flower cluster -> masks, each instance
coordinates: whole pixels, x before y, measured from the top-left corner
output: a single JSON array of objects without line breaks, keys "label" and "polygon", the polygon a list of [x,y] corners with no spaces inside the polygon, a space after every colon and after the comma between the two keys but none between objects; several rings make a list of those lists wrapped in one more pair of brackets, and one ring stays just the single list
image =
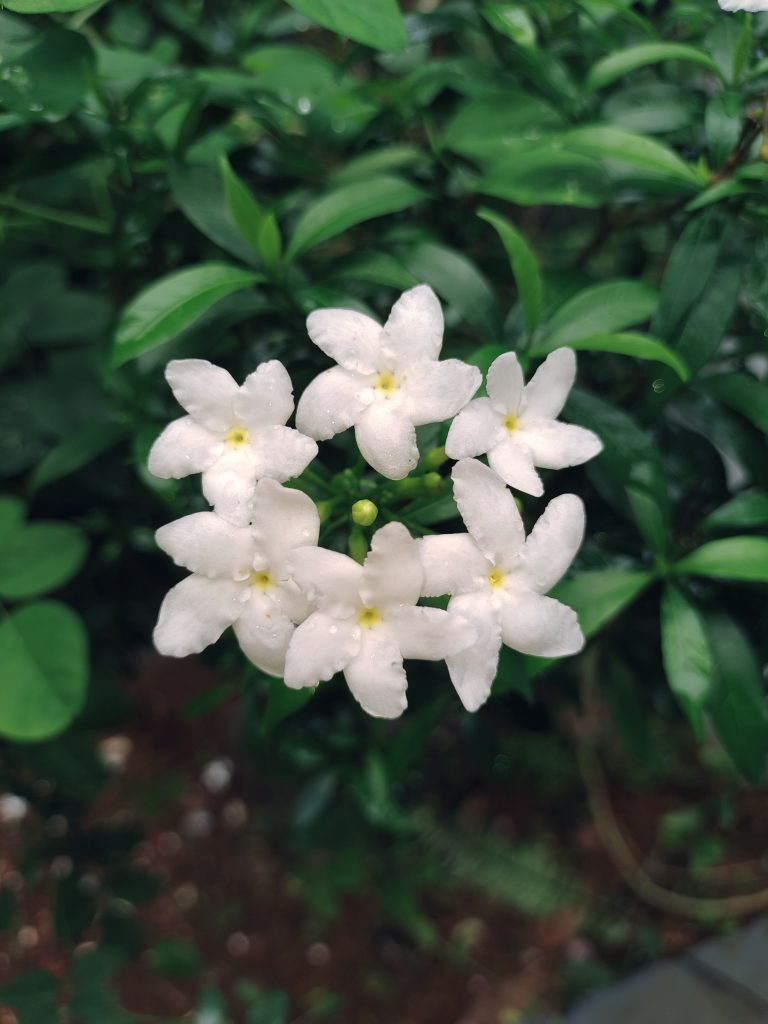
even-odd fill
[{"label": "flower cluster", "polygon": [[[583,463],[601,450],[600,440],[588,430],[557,421],[575,377],[576,361],[571,349],[555,350],[526,385],[515,353],[502,354],[488,369],[487,397],[473,398],[483,380],[478,369],[456,359],[439,360],[444,326],[440,304],[430,288],[422,284],[399,297],[384,327],[362,313],[341,308],[310,313],[307,326],[312,341],[337,364],[311,381],[298,402],[295,429],[285,426],[294,409],[292,385],[284,365],[274,360],[260,365],[240,387],[226,371],[202,359],[173,360],[165,376],[187,414],[165,428],[149,454],[149,470],[166,479],[201,473],[203,494],[212,507],[159,528],[157,544],[191,574],[170,590],[162,605],[153,640],[161,654],[182,657],[203,650],[231,626],[245,655],[263,672],[282,678],[290,688],[313,687],[342,671],[353,697],[372,716],[394,719],[407,707],[404,659],[443,660],[464,707],[475,711],[489,696],[502,642],[522,653],[553,657],[577,653],[584,640],[574,611],[545,595],[566,572],[583,538],[585,510],[576,495],[563,495],[551,501],[527,538],[518,506],[507,485],[537,496],[544,492],[536,467],[554,469]],[[367,555],[359,560],[319,545],[321,519],[317,506],[298,480],[318,453],[317,443],[353,426],[359,451],[367,463],[389,481],[403,481],[419,462],[415,427],[449,420],[445,454],[457,461],[452,472],[454,498],[467,532],[414,537],[396,517],[373,534]],[[418,605],[421,598],[448,597],[447,609]],[[374,504],[365,500],[365,525],[377,514]]]}]

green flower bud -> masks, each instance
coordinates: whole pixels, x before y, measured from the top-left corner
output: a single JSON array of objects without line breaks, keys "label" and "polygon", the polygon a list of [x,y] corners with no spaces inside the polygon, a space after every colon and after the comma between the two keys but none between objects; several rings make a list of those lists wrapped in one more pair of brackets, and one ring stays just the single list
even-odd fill
[{"label": "green flower bud", "polygon": [[440,467],[446,461],[447,457],[444,447],[440,446],[432,449],[423,457],[422,464],[428,470],[434,470]]},{"label": "green flower bud", "polygon": [[362,531],[358,529],[353,529],[350,533],[348,544],[348,550],[351,557],[357,562],[361,564],[363,563],[368,552],[368,543]]},{"label": "green flower bud", "polygon": [[424,477],[424,484],[428,492],[433,493],[439,493],[442,489],[443,483],[443,479],[439,473],[434,471],[427,473]]},{"label": "green flower bud", "polygon": [[367,499],[362,499],[357,501],[352,505],[351,514],[352,521],[359,526],[369,526],[374,523],[378,515],[378,509],[375,503]]}]

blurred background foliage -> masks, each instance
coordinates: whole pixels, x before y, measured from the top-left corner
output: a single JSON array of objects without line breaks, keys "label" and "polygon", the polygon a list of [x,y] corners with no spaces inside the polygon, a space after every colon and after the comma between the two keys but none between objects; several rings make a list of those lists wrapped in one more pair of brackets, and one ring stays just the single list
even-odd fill
[{"label": "blurred background foliage", "polygon": [[[198,932],[151,916],[177,875],[146,852],[209,835],[211,811],[189,805],[202,790],[246,830],[223,838],[216,863],[247,841],[274,843],[289,896],[303,907],[295,933],[318,948],[361,897],[412,952],[472,965],[479,942],[466,908],[449,935],[435,889],[474,886],[520,921],[573,913],[591,955],[555,958],[542,1006],[555,1005],[664,949],[657,914],[680,913],[715,926],[766,903],[754,871],[728,873],[733,858],[759,862],[767,826],[753,804],[768,771],[768,712],[765,701],[768,566],[767,151],[768,15],[724,15],[712,0],[405,0],[293,0],[13,1],[0,10],[0,476],[0,756],[6,792],[0,922],[6,930],[1,1000],[24,1024],[178,1019],[189,1010],[197,1021],[380,1020],[372,1006],[403,1007],[385,964],[328,989],[274,967],[223,968]],[[580,376],[565,416],[598,432],[606,449],[593,463],[548,480],[548,495],[573,490],[587,501],[588,539],[557,596],[576,607],[591,641],[584,655],[557,665],[505,652],[490,703],[474,717],[462,713],[442,665],[412,673],[409,712],[392,726],[365,719],[335,682],[308,699],[258,675],[226,637],[198,668],[159,669],[144,656],[162,595],[179,577],[152,543],[156,526],[202,507],[195,482],[156,481],[144,468],[149,445],[177,410],[161,376],[168,358],[199,356],[227,366],[240,380],[265,358],[285,361],[298,394],[324,363],[305,335],[305,315],[317,306],[347,305],[383,317],[399,292],[423,280],[446,307],[446,352],[485,367],[510,348],[528,365],[562,344],[580,350]],[[395,487],[351,469],[348,437],[325,444],[305,489],[325,505],[324,544],[347,544],[351,503],[366,496],[416,531],[455,529],[448,467],[433,452],[446,431],[424,427],[416,479]],[[630,876],[605,895],[573,831],[589,817],[623,873],[598,747],[643,835],[645,891]],[[249,939],[232,893],[214,929]],[[168,976],[188,1003],[139,997]],[[666,858],[675,884],[650,878]],[[524,497],[523,517],[534,522],[542,506]]]}]

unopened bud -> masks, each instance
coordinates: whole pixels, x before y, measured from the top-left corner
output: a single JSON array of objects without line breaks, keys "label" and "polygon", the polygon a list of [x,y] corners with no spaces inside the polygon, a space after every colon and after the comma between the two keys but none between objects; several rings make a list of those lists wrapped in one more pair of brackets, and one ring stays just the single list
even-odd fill
[{"label": "unopened bud", "polygon": [[348,550],[351,557],[357,562],[361,564],[365,561],[366,556],[368,552],[368,545],[364,534],[359,529],[353,529],[350,533],[348,544]]},{"label": "unopened bud", "polygon": [[366,527],[372,525],[375,521],[378,515],[378,509],[375,503],[367,499],[362,499],[357,501],[352,505],[351,512],[352,521],[357,525]]},{"label": "unopened bud", "polygon": [[439,473],[433,471],[428,473],[424,477],[424,485],[429,493],[439,493],[442,489],[443,483],[443,479]]},{"label": "unopened bud", "polygon": [[329,500],[320,500],[316,504],[320,521],[322,523],[326,522],[330,516],[332,510],[334,506],[334,502]]},{"label": "unopened bud", "polygon": [[432,470],[438,469],[446,461],[447,457],[444,446],[432,448],[424,457],[422,462],[425,469]]}]

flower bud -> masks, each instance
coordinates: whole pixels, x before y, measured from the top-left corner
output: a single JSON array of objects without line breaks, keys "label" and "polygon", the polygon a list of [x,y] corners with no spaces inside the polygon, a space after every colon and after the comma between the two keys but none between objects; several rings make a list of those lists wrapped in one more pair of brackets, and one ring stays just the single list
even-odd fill
[{"label": "flower bud", "polygon": [[327,521],[333,509],[335,502],[328,500],[319,500],[316,504],[320,521],[322,523]]},{"label": "flower bud", "polygon": [[365,561],[366,556],[368,552],[368,543],[362,531],[358,529],[353,529],[350,533],[348,544],[348,550],[351,557],[357,562],[361,564]]},{"label": "flower bud", "polygon": [[430,494],[439,493],[442,489],[443,483],[443,479],[439,473],[434,471],[427,473],[424,477],[424,485],[426,489]]},{"label": "flower bud", "polygon": [[378,509],[375,503],[367,499],[362,499],[357,501],[352,505],[351,514],[352,521],[357,525],[366,527],[372,525],[375,521],[378,515]]},{"label": "flower bud", "polygon": [[432,449],[423,457],[422,464],[428,470],[436,470],[446,461],[447,457],[444,447],[440,446]]}]

